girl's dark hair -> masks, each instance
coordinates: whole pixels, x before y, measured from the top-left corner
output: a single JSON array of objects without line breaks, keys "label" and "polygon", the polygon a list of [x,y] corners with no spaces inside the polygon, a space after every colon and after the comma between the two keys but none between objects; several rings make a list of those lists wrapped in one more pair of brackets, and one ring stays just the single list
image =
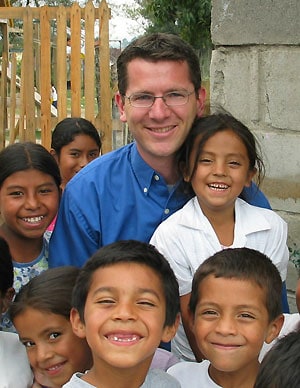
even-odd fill
[{"label": "girl's dark hair", "polygon": [[19,143],[15,143],[4,148],[0,153],[0,189],[5,179],[14,173],[31,169],[35,169],[52,176],[59,190],[60,189],[61,179],[59,168],[56,162],[50,153],[42,145],[31,142],[23,142]]},{"label": "girl's dark hair", "polygon": [[13,269],[12,258],[10,252],[9,247],[5,239],[1,237],[0,238],[0,295],[4,296],[8,289],[13,286],[13,277],[14,279]]},{"label": "girl's dark hair", "polygon": [[[258,187],[263,179],[265,173],[265,169],[261,154],[260,146],[251,131],[241,122],[228,113],[217,113],[204,117],[196,118],[189,133],[185,142],[178,153],[178,163],[180,170],[189,171],[190,181],[191,181],[196,171],[199,157],[207,141],[214,135],[219,132],[229,129],[233,131],[240,139],[246,147],[249,160],[249,170],[257,169],[256,180]],[[196,155],[193,161],[189,159],[196,141],[199,135],[201,135],[200,141],[198,142]],[[192,194],[194,194],[189,181],[185,188],[188,191]]]},{"label": "girl's dark hair", "polygon": [[93,124],[89,121],[83,118],[79,117],[72,117],[70,118],[66,118],[59,122],[54,129],[52,133],[52,137],[51,148],[53,148],[58,156],[59,156],[62,148],[72,142],[76,136],[83,134],[89,136],[94,140],[98,147],[100,152],[101,146],[101,139],[99,134],[97,130]]},{"label": "girl's dark hair", "polygon": [[12,322],[15,317],[24,312],[28,307],[42,311],[63,316],[69,320],[71,306],[72,290],[80,270],[76,267],[70,266],[62,266],[64,267],[51,268],[41,273],[40,275],[33,278],[25,285],[21,288],[14,301],[11,305],[9,311]]}]

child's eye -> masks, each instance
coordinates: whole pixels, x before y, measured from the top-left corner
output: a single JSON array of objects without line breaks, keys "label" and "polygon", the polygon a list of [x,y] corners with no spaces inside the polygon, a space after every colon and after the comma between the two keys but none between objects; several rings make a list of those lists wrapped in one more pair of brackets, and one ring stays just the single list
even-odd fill
[{"label": "child's eye", "polygon": [[58,338],[61,334],[62,333],[54,332],[50,334],[49,337],[50,340],[54,340]]},{"label": "child's eye", "polygon": [[89,155],[90,158],[96,158],[98,156],[97,152],[91,152]]},{"label": "child's eye", "polygon": [[112,299],[101,299],[97,301],[97,304],[101,304],[106,305],[106,304],[108,305],[113,304],[116,302]]},{"label": "child's eye", "polygon": [[199,161],[199,163],[206,164],[208,164],[212,163],[212,160],[208,158],[200,158]]},{"label": "child's eye", "polygon": [[146,300],[140,300],[142,301],[138,301],[137,304],[139,305],[146,306],[155,307],[156,305],[154,302]]},{"label": "child's eye", "polygon": [[234,166],[241,166],[241,163],[237,161],[231,161],[230,160],[229,165]]},{"label": "child's eye", "polygon": [[241,313],[240,316],[241,318],[250,319],[255,319],[255,318],[252,314],[246,313]]},{"label": "child's eye", "polygon": [[21,341],[23,345],[27,348],[30,348],[34,346],[36,344],[32,341],[28,341],[30,340],[26,341]]},{"label": "child's eye", "polygon": [[8,194],[11,196],[17,196],[15,197],[20,196],[24,195],[23,192],[19,191],[14,191]]},{"label": "child's eye", "polygon": [[78,158],[80,156],[79,152],[71,152],[70,155],[71,156],[74,158]]}]

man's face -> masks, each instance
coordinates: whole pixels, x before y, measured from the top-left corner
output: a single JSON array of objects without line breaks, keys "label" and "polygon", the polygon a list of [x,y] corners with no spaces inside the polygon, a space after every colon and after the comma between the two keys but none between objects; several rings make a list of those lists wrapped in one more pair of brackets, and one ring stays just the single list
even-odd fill
[{"label": "man's face", "polygon": [[187,62],[179,61],[164,61],[152,62],[137,58],[128,63],[128,86],[126,92],[126,96],[130,96],[134,93],[146,93],[155,96],[160,96],[174,91],[191,93],[186,104],[178,106],[167,106],[161,98],[155,99],[154,104],[149,108],[133,107],[127,98],[123,99],[118,93],[116,99],[119,108],[121,121],[127,122],[130,130],[136,141],[139,152],[145,161],[150,165],[155,165],[156,161],[165,158],[173,158],[176,152],[180,147],[184,141],[196,116],[200,116],[203,110],[205,95],[204,88],[194,92],[194,87],[190,79]]}]

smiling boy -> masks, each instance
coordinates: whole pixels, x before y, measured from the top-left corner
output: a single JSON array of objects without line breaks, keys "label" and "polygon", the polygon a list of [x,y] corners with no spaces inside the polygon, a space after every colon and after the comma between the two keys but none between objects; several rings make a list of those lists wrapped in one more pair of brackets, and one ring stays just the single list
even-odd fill
[{"label": "smiling boy", "polygon": [[268,257],[258,251],[247,248],[224,249],[212,256],[200,265],[194,276],[189,306],[191,319],[191,327],[199,347],[206,360],[200,363],[188,362],[182,362],[170,368],[168,372],[179,380],[182,387],[194,388],[202,386],[216,388],[253,388],[259,366],[258,357],[264,341],[268,343],[277,337],[283,323],[283,316],[281,312],[281,280],[278,270]]},{"label": "smiling boy", "polygon": [[100,249],[90,258],[82,269],[75,286],[73,293],[73,308],[71,312],[71,320],[74,332],[81,338],[86,338],[93,355],[93,367],[85,374],[75,374],[69,382],[65,384],[64,388],[83,387],[146,388],[150,387],[173,388],[180,387],[179,383],[169,375],[160,370],[149,369],[154,354],[161,341],[167,342],[172,339],[177,329],[179,308],[179,296],[178,285],[174,274],[165,258],[152,245],[132,240],[110,244]]}]

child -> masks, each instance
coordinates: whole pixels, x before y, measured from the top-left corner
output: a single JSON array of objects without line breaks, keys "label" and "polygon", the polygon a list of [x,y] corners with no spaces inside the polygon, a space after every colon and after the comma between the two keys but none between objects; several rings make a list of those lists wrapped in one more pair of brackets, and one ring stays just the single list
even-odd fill
[{"label": "child", "polygon": [[79,272],[78,268],[65,266],[47,270],[22,287],[11,306],[10,311],[11,318],[17,330],[21,341],[25,346],[30,363],[37,381],[44,386],[55,388],[60,387],[69,380],[75,371],[84,371],[92,366],[91,352],[85,340],[77,337],[73,332],[69,317],[71,308],[71,302],[72,290]]},{"label": "child", "polygon": [[[16,143],[5,148],[0,153],[0,210],[3,222],[0,228],[0,234],[8,243],[13,260],[14,272],[14,288],[17,293],[22,285],[26,284],[30,279],[48,268],[48,240],[43,236],[46,229],[58,211],[60,192],[60,174],[57,164],[49,152],[41,145],[28,142]],[[12,322],[4,315],[1,324],[2,330],[13,331]]]},{"label": "child", "polygon": [[279,272],[270,259],[258,251],[246,248],[234,248],[220,251],[202,263],[194,276],[189,306],[190,318],[190,324],[195,336],[199,348],[207,360],[200,363],[190,362],[181,362],[170,368],[168,372],[180,381],[182,388],[206,387],[225,388],[252,388],[254,384],[259,367],[258,356],[264,341],[271,342],[278,334],[284,321],[281,312],[281,280]]},{"label": "child", "polygon": [[98,131],[91,122],[83,118],[77,117],[73,117],[71,118],[66,118],[59,122],[54,129],[52,135],[51,149],[50,151],[59,165],[62,181],[61,188],[64,189],[68,181],[79,171],[90,162],[99,156],[101,148],[101,140]]},{"label": "child", "polygon": [[86,338],[93,355],[93,367],[86,373],[74,374],[69,383],[65,384],[64,388],[79,387],[102,387],[126,388],[151,387],[169,388],[181,387],[177,381],[161,370],[149,369],[155,351],[161,341],[169,341],[174,335],[176,330],[179,310],[179,298],[177,281],[168,263],[164,258],[154,247],[142,242],[130,240],[110,244],[98,250],[84,265],[76,282],[73,293],[73,308],[70,316],[74,332],[80,337]]},{"label": "child", "polygon": [[[172,350],[179,358],[192,361],[196,359],[201,360],[202,356],[197,347],[188,323],[188,306],[193,275],[200,264],[217,251],[231,247],[246,247],[256,249],[270,257],[280,272],[283,283],[286,278],[289,255],[286,243],[287,237],[287,225],[276,213],[268,209],[257,208],[248,204],[239,197],[243,190],[244,186],[248,187],[257,171],[259,184],[263,174],[263,163],[258,154],[255,139],[251,132],[240,122],[228,114],[215,114],[210,116],[196,120],[188,136],[187,141],[183,150],[181,162],[183,166],[184,179],[196,195],[180,210],[171,216],[159,226],[152,237],[151,241],[169,261],[179,283],[182,322],[172,343]],[[284,286],[283,298],[287,300]]]},{"label": "child", "polygon": [[284,337],[283,336],[268,353],[262,362],[259,370],[254,388],[300,388],[300,371],[299,367],[300,363],[300,331],[296,331],[290,333]]},{"label": "child", "polygon": [[[1,367],[0,380],[0,387],[27,388],[31,387],[33,378],[27,356],[24,348],[19,341],[18,336],[14,333],[7,333],[0,331],[0,363]],[[10,303],[14,293],[13,287],[13,268],[12,261],[8,246],[5,240],[0,237],[0,311],[5,311]]]}]

